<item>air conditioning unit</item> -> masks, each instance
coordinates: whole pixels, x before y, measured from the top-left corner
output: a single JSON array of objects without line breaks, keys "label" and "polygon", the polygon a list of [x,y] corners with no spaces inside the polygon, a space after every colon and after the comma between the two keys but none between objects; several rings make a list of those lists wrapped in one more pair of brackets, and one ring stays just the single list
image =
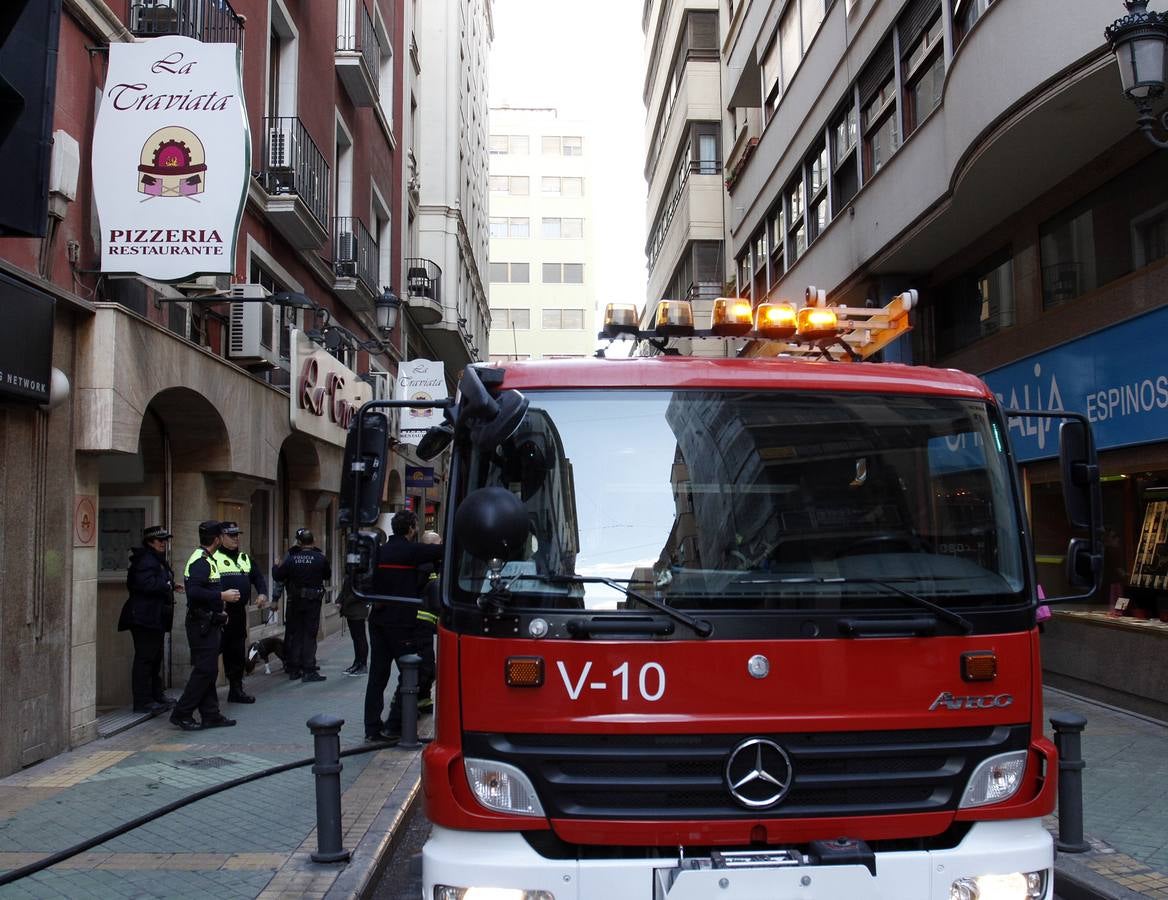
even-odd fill
[{"label": "air conditioning unit", "polygon": [[229,317],[230,323],[228,347],[228,358],[235,362],[247,364],[265,363],[281,368],[278,352],[279,336],[278,308],[270,304],[251,302],[231,303]]},{"label": "air conditioning unit", "polygon": [[281,129],[276,128],[269,130],[268,153],[268,167],[274,169],[283,169],[290,168],[290,158],[288,144],[288,134]]},{"label": "air conditioning unit", "polygon": [[334,265],[335,274],[339,277],[356,277],[356,269],[357,249],[355,235],[351,232],[340,232],[337,237]]}]

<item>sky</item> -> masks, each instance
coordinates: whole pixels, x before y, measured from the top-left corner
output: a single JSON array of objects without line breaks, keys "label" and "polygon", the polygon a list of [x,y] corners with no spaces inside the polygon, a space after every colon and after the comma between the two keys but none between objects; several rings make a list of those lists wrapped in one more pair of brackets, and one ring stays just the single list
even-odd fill
[{"label": "sky", "polygon": [[554,107],[562,117],[591,121],[591,135],[586,147],[592,166],[590,190],[593,204],[593,230],[598,303],[601,312],[607,302],[643,305],[646,293],[644,143],[645,110],[641,98],[644,71],[640,0],[493,0],[494,35],[490,71],[490,106]]}]

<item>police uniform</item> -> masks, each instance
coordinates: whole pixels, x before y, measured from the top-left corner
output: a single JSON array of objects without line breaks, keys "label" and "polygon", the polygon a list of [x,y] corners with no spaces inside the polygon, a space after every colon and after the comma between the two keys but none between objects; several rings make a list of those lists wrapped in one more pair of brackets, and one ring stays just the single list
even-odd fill
[{"label": "police uniform", "polygon": [[[186,686],[171,715],[171,722],[186,730],[236,724],[220,713],[216,688],[222,627],[227,618],[222,597],[223,588],[213,554],[218,541],[220,522],[208,521],[199,525],[201,547],[191,554],[183,570],[188,608],[185,623],[190,652],[192,670]],[[192,716],[197,708],[201,721],[196,722]]]},{"label": "police uniform", "polygon": [[[228,702],[252,703],[256,699],[243,690],[244,669],[246,660],[247,616],[247,607],[251,599],[253,586],[257,595],[267,595],[266,579],[245,552],[220,547],[215,551],[214,558],[223,590],[234,588],[240,592],[240,601],[226,606],[228,619],[223,628],[221,650],[225,674],[229,684]],[[241,532],[236,522],[222,522],[223,533],[235,535]]]},{"label": "police uniform", "polygon": [[325,677],[319,674],[316,658],[317,633],[319,628],[325,581],[330,578],[332,564],[322,551],[314,546],[312,532],[301,528],[297,533],[297,546],[289,550],[283,561],[272,569],[273,580],[282,582],[285,598],[285,650],[284,665],[291,679],[301,678],[305,681],[323,681]]},{"label": "police uniform", "polygon": [[414,635],[417,652],[422,661],[419,665],[418,694],[418,708],[420,713],[424,714],[433,710],[432,688],[436,674],[436,665],[435,642],[440,604],[440,583],[436,565],[432,566],[422,566],[423,580],[421,587],[422,606],[417,611]]}]

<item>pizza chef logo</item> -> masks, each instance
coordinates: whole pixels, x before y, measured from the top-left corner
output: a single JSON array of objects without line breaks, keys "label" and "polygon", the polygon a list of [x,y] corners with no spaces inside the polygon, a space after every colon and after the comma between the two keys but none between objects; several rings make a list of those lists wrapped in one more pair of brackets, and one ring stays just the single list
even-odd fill
[{"label": "pizza chef logo", "polygon": [[190,129],[178,126],[169,126],[153,132],[143,146],[138,167],[138,191],[150,199],[157,197],[184,197],[192,199],[205,190],[205,174],[207,169],[203,143]]}]

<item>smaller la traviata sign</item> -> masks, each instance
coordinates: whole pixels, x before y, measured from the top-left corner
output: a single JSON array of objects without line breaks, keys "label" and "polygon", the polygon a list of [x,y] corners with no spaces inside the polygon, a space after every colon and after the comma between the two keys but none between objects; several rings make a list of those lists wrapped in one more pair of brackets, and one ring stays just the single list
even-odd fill
[{"label": "smaller la traviata sign", "polygon": [[111,44],[105,89],[96,121],[92,151],[93,188],[101,232],[101,271],[133,273],[165,281],[181,280],[197,274],[233,273],[236,241],[246,195],[251,154],[238,47],[232,43],[204,43],[181,36],[166,36],[138,42]]},{"label": "smaller la traviata sign", "polygon": [[[448,395],[443,362],[424,359],[414,359],[400,364],[395,386],[394,399],[425,402],[446,399]],[[417,445],[430,427],[441,423],[444,418],[442,410],[430,407],[401,409],[400,430],[401,443]]]}]

